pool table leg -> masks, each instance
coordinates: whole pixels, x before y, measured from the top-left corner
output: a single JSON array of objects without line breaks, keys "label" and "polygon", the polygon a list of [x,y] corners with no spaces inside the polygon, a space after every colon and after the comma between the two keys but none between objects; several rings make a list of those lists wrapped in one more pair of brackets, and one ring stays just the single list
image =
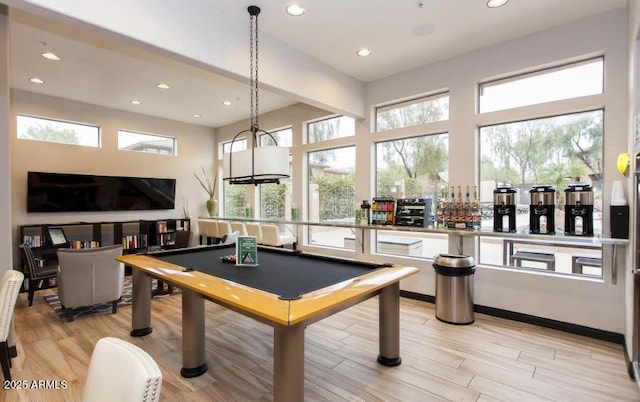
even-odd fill
[{"label": "pool table leg", "polygon": [[182,291],[182,345],[183,367],[180,372],[183,377],[190,378],[199,376],[206,372],[208,367],[205,362],[205,343],[204,320],[204,298],[199,293],[183,288]]},{"label": "pool table leg", "polygon": [[301,324],[290,326],[274,326],[274,349],[273,400],[279,402],[296,402],[304,400],[304,344],[305,326]]},{"label": "pool table leg", "polygon": [[379,298],[379,347],[380,353],[377,359],[379,363],[388,366],[396,366],[401,364],[400,350],[400,322],[399,318],[400,304],[399,294],[400,296],[399,281],[387,286],[382,289]]},{"label": "pool table leg", "polygon": [[150,325],[151,307],[151,292],[152,278],[148,275],[136,269],[133,269],[132,276],[133,283],[132,308],[132,329],[129,335],[136,337],[144,336],[149,334],[153,331]]}]

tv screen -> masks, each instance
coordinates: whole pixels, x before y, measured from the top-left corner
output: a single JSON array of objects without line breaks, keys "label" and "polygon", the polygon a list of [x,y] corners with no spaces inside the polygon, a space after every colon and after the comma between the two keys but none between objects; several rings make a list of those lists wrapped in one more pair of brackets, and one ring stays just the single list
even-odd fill
[{"label": "tv screen", "polygon": [[27,212],[69,212],[102,211],[145,210],[174,209],[176,179],[88,175],[39,172],[28,172],[27,201]]}]

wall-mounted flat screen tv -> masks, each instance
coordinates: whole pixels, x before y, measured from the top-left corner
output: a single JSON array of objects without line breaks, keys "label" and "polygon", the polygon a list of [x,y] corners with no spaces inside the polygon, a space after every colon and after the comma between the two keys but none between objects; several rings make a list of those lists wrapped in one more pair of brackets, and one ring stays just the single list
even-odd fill
[{"label": "wall-mounted flat screen tv", "polygon": [[152,178],[109,176],[40,172],[28,172],[27,201],[27,212],[74,212],[97,211],[152,210],[174,209],[176,180],[168,178]]}]

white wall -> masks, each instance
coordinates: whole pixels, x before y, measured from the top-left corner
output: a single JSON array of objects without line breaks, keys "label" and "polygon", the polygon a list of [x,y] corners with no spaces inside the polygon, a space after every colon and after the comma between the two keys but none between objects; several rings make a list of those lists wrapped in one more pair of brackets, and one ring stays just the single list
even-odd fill
[{"label": "white wall", "polygon": [[[627,149],[627,101],[626,12],[622,8],[601,15],[490,47],[477,50],[446,61],[430,65],[369,84],[367,88],[367,103],[369,108],[396,99],[401,99],[445,89],[450,92],[450,121],[443,126],[449,132],[450,150],[449,176],[452,183],[472,183],[477,181],[478,127],[489,123],[514,121],[557,114],[557,104],[552,102],[531,108],[523,108],[480,115],[475,113],[478,83],[490,79],[594,55],[605,54],[605,94],[576,100],[573,106],[576,112],[605,107],[604,174],[604,203],[608,205],[612,180],[621,178],[615,168],[617,155]],[[608,246],[604,253],[606,282],[602,283],[550,276],[543,273],[529,273],[485,267],[480,267],[475,276],[475,302],[479,304],[620,333],[625,333],[625,302],[624,295],[626,266],[620,267],[618,285],[613,285],[609,279],[611,251]],[[434,273],[430,263],[415,262],[421,269],[419,277],[403,283],[403,289],[433,295]],[[358,183],[369,183],[370,178],[358,169]],[[366,130],[371,124],[366,120],[362,128]],[[608,213],[602,226],[608,228]],[[373,136],[365,131],[357,135]]]},{"label": "white wall", "polygon": [[8,59],[10,51],[9,46],[9,18],[7,14],[8,10],[4,5],[0,4],[0,60],[4,60],[0,63],[0,275],[6,270],[12,267],[12,255],[13,249],[11,239],[11,231],[12,225],[10,208],[11,204],[10,193],[11,195],[11,178],[10,155],[11,148],[9,124],[9,96],[10,76]]},{"label": "white wall", "polygon": [[[212,173],[215,153],[215,129],[85,104],[21,91],[11,91],[11,195],[14,238],[10,244],[17,244],[16,234],[18,225],[47,223],[121,221],[143,219],[183,217],[182,207],[187,202],[191,219],[206,214],[205,201],[208,197],[192,174],[200,171],[202,165]],[[26,186],[27,174],[29,170],[52,172],[147,177],[176,178],[176,206],[174,210],[67,213],[26,213]],[[23,114],[75,122],[94,124],[100,126],[102,144],[100,148],[95,148],[17,139],[15,114]],[[119,129],[176,137],[177,143],[177,156],[172,156],[118,150],[117,133]],[[197,224],[192,229],[197,230]]]},{"label": "white wall", "polygon": [[[638,62],[640,58],[640,3],[636,0],[630,0],[628,4],[628,40],[627,44],[628,56],[628,72],[629,82],[627,95],[628,101],[628,128],[627,151],[632,155],[640,149],[634,149],[635,135],[635,115],[639,112],[640,84],[636,75],[640,72],[640,66]],[[624,273],[627,279],[625,293],[626,314],[625,337],[627,351],[631,356],[631,360],[636,360],[640,353],[640,334],[636,329],[636,325],[640,319],[640,301],[637,295],[640,290],[640,278],[634,276],[632,270],[638,265],[638,256],[634,246],[630,246],[627,251],[627,268]],[[627,188],[629,196],[631,217],[630,244],[635,245],[637,241],[635,228],[639,218],[636,214],[637,207],[633,202],[632,194],[636,191],[634,187],[633,173],[636,167],[632,157],[630,172],[628,176]]]}]

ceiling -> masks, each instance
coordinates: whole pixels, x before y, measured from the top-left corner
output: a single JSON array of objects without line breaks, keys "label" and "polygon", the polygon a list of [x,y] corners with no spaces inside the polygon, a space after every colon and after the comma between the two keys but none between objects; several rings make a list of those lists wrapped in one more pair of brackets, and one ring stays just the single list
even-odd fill
[{"label": "ceiling", "polygon": [[[290,17],[284,11],[293,0],[207,0],[219,13],[247,24],[247,71],[249,55],[247,5],[257,5],[263,9],[259,17],[260,36],[270,36],[361,82],[370,82],[464,53],[627,5],[627,0],[511,0],[502,8],[492,9],[486,8],[486,0],[297,0],[307,11],[302,17]],[[248,82],[216,74],[210,70],[155,49],[76,25],[72,26],[24,11],[19,6],[10,9],[11,61],[11,88],[55,96],[92,104],[211,127],[218,127],[248,118],[250,109]],[[264,90],[260,90],[260,112],[264,113],[298,102],[296,96]],[[39,55],[46,50],[56,53],[62,60],[56,62],[44,59]],[[368,57],[360,57],[355,54],[360,47],[368,47],[373,53]],[[38,86],[28,81],[32,77],[40,77],[46,82]],[[157,83],[167,83],[171,88],[163,90],[156,87]],[[222,100],[231,100],[232,106],[222,106]],[[132,99],[141,100],[141,105],[129,104]]]}]

